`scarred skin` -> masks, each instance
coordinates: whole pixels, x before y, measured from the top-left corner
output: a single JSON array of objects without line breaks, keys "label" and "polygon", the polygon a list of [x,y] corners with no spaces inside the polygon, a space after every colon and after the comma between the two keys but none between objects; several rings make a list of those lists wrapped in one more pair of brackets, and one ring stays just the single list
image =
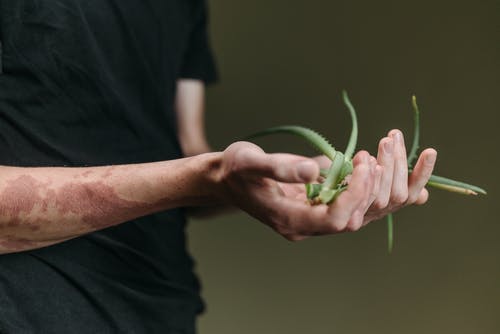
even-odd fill
[{"label": "scarred skin", "polygon": [[233,143],[224,152],[204,153],[210,149],[204,137],[202,111],[204,90],[202,82],[186,81],[178,84],[181,100],[176,105],[184,117],[179,117],[179,140],[187,158],[153,163],[113,166],[77,168],[32,168],[0,167],[0,254],[17,252],[44,247],[125,222],[138,217],[177,207],[204,207],[197,213],[223,207],[233,207],[241,209],[259,220],[289,240],[296,241],[315,235],[332,234],[357,230],[370,222],[410,204],[424,204],[429,196],[424,187],[434,167],[436,153],[432,148],[423,151],[411,175],[408,175],[404,138],[399,130],[394,130],[381,140],[376,158],[364,151],[358,152],[353,160],[354,167],[348,189],[340,195],[332,205],[310,206],[307,202],[303,184],[319,179],[319,167],[324,167],[325,157],[310,158],[289,154],[267,154],[256,145],[246,142]]},{"label": "scarred skin", "polygon": [[155,212],[181,206],[207,205],[213,201],[209,196],[210,191],[206,190],[208,179],[201,172],[200,167],[209,169],[217,154],[208,154],[203,156],[164,162],[144,164],[88,168],[28,168],[0,167],[0,252],[6,253],[42,247],[121,223],[134,218]]}]

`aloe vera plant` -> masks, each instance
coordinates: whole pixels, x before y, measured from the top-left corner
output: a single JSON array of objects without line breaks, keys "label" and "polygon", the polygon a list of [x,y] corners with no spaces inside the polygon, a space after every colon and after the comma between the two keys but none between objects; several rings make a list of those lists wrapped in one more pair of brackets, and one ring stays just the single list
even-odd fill
[{"label": "aloe vera plant", "polygon": [[[332,203],[338,195],[348,188],[348,183],[345,178],[352,173],[353,167],[352,158],[357,146],[358,130],[358,124],[356,112],[350,100],[346,91],[343,91],[343,101],[349,111],[352,123],[352,127],[349,141],[344,153],[337,151],[331,143],[324,137],[315,131],[301,126],[291,125],[273,127],[256,133],[248,137],[250,139],[262,136],[281,133],[295,135],[305,140],[321,153],[331,160],[330,168],[320,171],[325,180],[320,183],[305,185],[307,197],[311,205],[328,204]],[[486,194],[485,190],[477,186],[435,175],[431,175],[427,185],[437,188],[461,194],[468,195]],[[420,135],[420,112],[414,95],[412,99],[412,104],[414,115],[414,130],[412,146],[408,158],[408,170],[411,174],[413,164],[418,155]],[[388,230],[388,249],[391,253],[393,246],[393,217],[390,213],[387,218]]]}]

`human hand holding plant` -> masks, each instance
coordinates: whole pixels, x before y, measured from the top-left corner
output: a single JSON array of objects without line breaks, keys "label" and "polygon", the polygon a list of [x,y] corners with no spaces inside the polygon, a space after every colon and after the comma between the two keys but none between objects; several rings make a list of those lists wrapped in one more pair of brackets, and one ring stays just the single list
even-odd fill
[{"label": "human hand holding plant", "polygon": [[[426,162],[428,157],[435,160],[435,151],[431,149],[423,152],[409,180],[407,176],[408,172],[403,142],[392,138],[398,134],[402,137],[401,131],[393,130],[389,136],[380,141],[381,150],[376,158],[363,151],[357,152],[352,161],[353,170],[349,178],[349,187],[330,205],[311,205],[306,201],[307,195],[303,183],[314,182],[320,178],[319,170],[328,166],[330,160],[324,156],[312,159],[290,154],[267,154],[259,147],[247,142],[239,142],[228,147],[224,153],[221,178],[224,188],[225,200],[242,209],[264,223],[289,240],[297,241],[313,235],[325,235],[357,230],[368,223],[397,210],[404,206],[415,203],[422,204],[427,200],[427,193],[424,187],[428,180],[434,166],[433,162]],[[392,153],[388,154],[381,148],[389,146]]]},{"label": "human hand holding plant", "polygon": [[[417,156],[420,134],[420,113],[414,96],[412,102],[414,113],[414,135],[412,147],[407,160],[403,136],[399,130],[394,130],[389,133],[389,137],[385,138],[380,142],[377,160],[379,165],[374,169],[380,176],[374,184],[373,200],[368,205],[367,210],[355,212],[357,218],[362,211],[363,216],[361,225],[354,225],[354,230],[375,219],[388,215],[388,244],[390,253],[393,246],[393,232],[392,213],[402,207],[409,204],[422,204],[427,201],[428,193],[424,186],[428,185],[449,191],[467,195],[486,194],[484,190],[476,186],[434,175],[432,173],[436,158],[436,152],[432,149],[423,150],[414,168],[413,163]],[[306,194],[311,205],[329,205],[334,206],[341,195],[351,187],[350,177],[353,172],[353,161],[352,157],[356,147],[358,134],[358,125],[356,113],[345,91],[343,93],[344,102],[349,110],[352,121],[352,130],[348,145],[344,153],[338,151],[322,136],[313,130],[299,126],[280,126],[261,131],[248,138],[278,133],[286,133],[301,137],[322,153],[331,161],[328,167],[321,170],[321,174],[324,178],[318,182],[306,184]]]},{"label": "human hand holding plant", "polygon": [[239,142],[230,146],[225,150],[221,166],[222,173],[221,178],[224,190],[221,191],[226,201],[242,209],[254,217],[268,225],[287,239],[294,241],[301,240],[308,236],[338,233],[355,230],[362,225],[364,214],[375,197],[381,172],[377,167],[376,160],[366,152],[362,151],[357,154],[353,161],[353,170],[349,188],[331,205],[311,206],[306,200],[306,195],[303,183],[318,180],[320,170],[318,163],[311,159],[291,154],[266,154],[256,145],[246,142]]}]

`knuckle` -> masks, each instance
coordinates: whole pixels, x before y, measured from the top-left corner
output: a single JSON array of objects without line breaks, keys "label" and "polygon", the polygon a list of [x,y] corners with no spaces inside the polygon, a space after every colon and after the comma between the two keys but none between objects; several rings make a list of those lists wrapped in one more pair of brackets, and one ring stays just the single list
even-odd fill
[{"label": "knuckle", "polygon": [[377,198],[372,204],[372,208],[376,210],[381,210],[385,209],[388,205],[388,199],[383,199]]},{"label": "knuckle", "polygon": [[425,198],[414,202],[415,205],[423,205],[427,203],[428,202],[428,198]]},{"label": "knuckle", "polygon": [[429,192],[424,188],[419,195],[415,203],[417,205],[422,205],[426,203],[428,201],[429,197]]},{"label": "knuckle", "polygon": [[330,223],[329,228],[330,233],[335,234],[340,233],[346,230],[347,227],[349,222],[347,219],[336,219]]},{"label": "knuckle", "polygon": [[245,169],[246,165],[246,159],[244,150],[239,150],[234,153],[233,158],[229,160],[227,165],[226,168],[227,174],[232,175],[240,174]]},{"label": "knuckle", "polygon": [[346,228],[346,231],[350,232],[354,232],[358,231],[361,227],[361,226],[362,225],[357,222],[352,222],[348,224]]},{"label": "knuckle", "polygon": [[359,230],[362,226],[363,220],[363,214],[362,216],[359,212],[355,214],[354,214],[352,218],[349,221],[346,226],[346,231],[351,232],[355,232]]},{"label": "knuckle", "polygon": [[403,192],[396,192],[398,193],[393,193],[390,198],[390,201],[394,204],[398,205],[402,205],[406,203],[408,199],[408,194]]},{"label": "knuckle", "polygon": [[418,195],[410,194],[407,199],[406,204],[410,205],[415,203],[417,201],[418,197]]},{"label": "knuckle", "polygon": [[247,148],[242,148],[235,152],[235,159],[236,161],[240,161],[242,165],[246,165],[252,163],[256,156],[255,152]]}]

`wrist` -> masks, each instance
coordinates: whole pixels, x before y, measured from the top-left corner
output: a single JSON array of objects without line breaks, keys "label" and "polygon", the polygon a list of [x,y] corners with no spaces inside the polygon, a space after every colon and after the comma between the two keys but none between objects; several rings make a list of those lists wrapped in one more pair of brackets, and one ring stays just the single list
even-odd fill
[{"label": "wrist", "polygon": [[212,152],[198,155],[192,158],[194,161],[193,168],[195,168],[194,174],[199,175],[198,190],[200,195],[203,200],[197,205],[216,205],[225,204],[224,195],[224,187],[222,166],[223,152]]}]

